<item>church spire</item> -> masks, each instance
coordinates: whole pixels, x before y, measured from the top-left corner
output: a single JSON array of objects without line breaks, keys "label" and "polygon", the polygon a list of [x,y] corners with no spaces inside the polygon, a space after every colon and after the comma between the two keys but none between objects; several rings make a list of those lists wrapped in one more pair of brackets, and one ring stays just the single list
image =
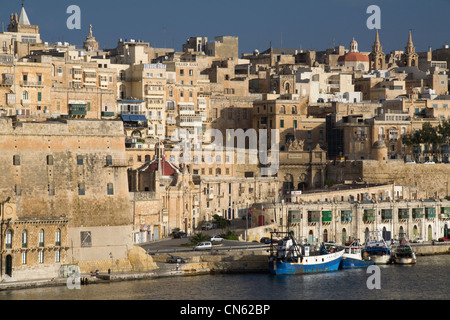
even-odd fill
[{"label": "church spire", "polygon": [[21,11],[19,17],[19,25],[31,25],[31,24],[27,15],[26,11],[24,7],[24,1],[22,0],[22,6]]}]

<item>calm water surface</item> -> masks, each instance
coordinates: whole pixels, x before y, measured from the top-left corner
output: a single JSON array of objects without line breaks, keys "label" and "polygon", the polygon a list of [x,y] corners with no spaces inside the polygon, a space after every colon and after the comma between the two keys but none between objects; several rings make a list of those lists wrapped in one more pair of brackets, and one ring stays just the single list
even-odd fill
[{"label": "calm water surface", "polygon": [[381,289],[375,289],[371,290],[367,288],[367,281],[371,274],[366,273],[367,269],[359,269],[341,270],[331,273],[317,274],[298,276],[275,276],[268,274],[211,275],[130,281],[82,286],[80,290],[70,290],[65,286],[57,287],[17,290],[0,293],[0,300],[303,300],[322,300],[326,299],[341,300],[347,299],[360,300],[381,300],[388,299],[413,300],[449,299],[450,277],[450,255],[438,255],[440,256],[418,257],[418,261],[415,265],[409,266],[393,265],[379,266],[381,271]]}]

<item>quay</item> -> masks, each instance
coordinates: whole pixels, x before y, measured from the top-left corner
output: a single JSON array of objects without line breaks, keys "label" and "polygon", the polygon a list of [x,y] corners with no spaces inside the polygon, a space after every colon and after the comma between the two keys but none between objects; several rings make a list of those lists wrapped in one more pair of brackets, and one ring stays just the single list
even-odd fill
[{"label": "quay", "polygon": [[[215,250],[206,252],[183,252],[181,255],[188,260],[188,263],[180,264],[170,264],[165,262],[168,255],[167,253],[154,254],[152,258],[158,267],[154,270],[142,272],[137,271],[121,272],[81,274],[80,277],[81,286],[102,283],[117,281],[129,281],[169,277],[202,275],[224,273],[268,273],[267,262],[268,252],[259,248],[251,251],[233,252],[220,252]],[[0,291],[55,286],[67,286],[68,278],[53,278],[51,279],[40,279],[36,280],[4,282],[0,283]],[[450,254],[450,243],[436,243],[434,244],[411,244],[417,256],[428,256],[442,254]]]}]

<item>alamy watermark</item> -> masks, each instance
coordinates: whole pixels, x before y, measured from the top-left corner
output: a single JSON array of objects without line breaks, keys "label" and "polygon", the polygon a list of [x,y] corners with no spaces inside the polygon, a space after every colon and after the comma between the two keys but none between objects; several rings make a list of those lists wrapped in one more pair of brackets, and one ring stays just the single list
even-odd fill
[{"label": "alamy watermark", "polygon": [[372,265],[368,267],[366,272],[367,274],[371,274],[368,278],[366,282],[367,288],[371,290],[376,289],[381,289],[381,271],[379,267],[375,265]]},{"label": "alamy watermark", "polygon": [[79,6],[75,5],[71,5],[67,8],[66,13],[71,15],[67,18],[66,25],[69,30],[71,30],[75,29],[80,30],[81,28],[81,10]]},{"label": "alamy watermark", "polygon": [[367,19],[366,24],[367,28],[371,30],[374,29],[381,29],[381,10],[379,6],[375,5],[371,5],[367,8],[366,13],[372,15]]},{"label": "alamy watermark", "polygon": [[207,130],[203,133],[203,137],[213,142],[205,145],[198,139],[197,134],[192,134],[189,130],[183,129],[178,129],[176,134],[178,142],[172,150],[172,156],[179,160],[178,162],[187,165],[193,163],[197,165],[202,163],[209,164],[261,164],[261,176],[270,176],[276,174],[279,168],[279,129],[273,129],[269,130],[263,129],[249,129],[245,131],[242,129],[227,129],[225,139],[221,131],[217,129],[211,129]]}]

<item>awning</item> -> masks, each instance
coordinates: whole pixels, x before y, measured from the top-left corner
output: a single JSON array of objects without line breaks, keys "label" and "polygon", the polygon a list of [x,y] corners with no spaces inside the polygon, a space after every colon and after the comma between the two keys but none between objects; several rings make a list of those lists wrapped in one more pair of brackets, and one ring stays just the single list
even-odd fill
[{"label": "awning", "polygon": [[121,117],[123,121],[143,122],[146,122],[147,120],[145,116],[143,115],[122,115]]}]

